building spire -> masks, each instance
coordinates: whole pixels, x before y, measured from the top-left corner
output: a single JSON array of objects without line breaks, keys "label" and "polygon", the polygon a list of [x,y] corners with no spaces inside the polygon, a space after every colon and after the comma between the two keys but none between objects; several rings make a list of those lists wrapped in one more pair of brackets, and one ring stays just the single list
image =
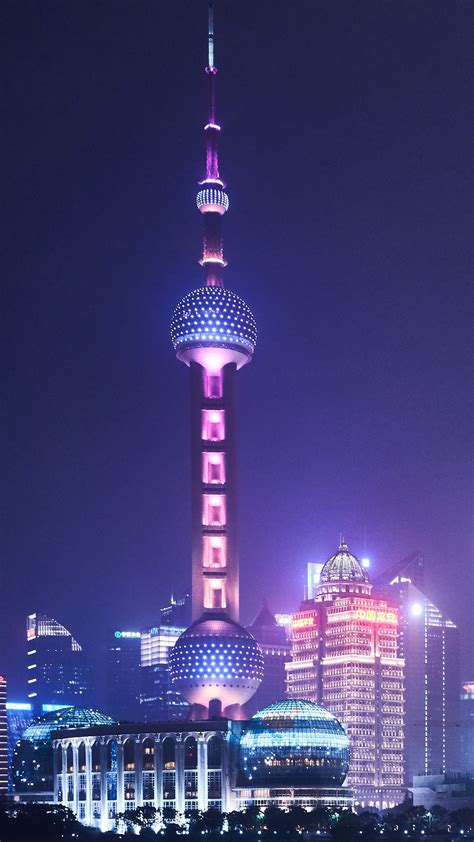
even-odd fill
[{"label": "building spire", "polygon": [[225,185],[219,175],[218,146],[218,139],[221,128],[216,119],[215,94],[215,81],[217,69],[214,63],[214,6],[213,1],[209,0],[208,11],[208,63],[205,69],[208,79],[208,121],[204,128],[206,140],[206,168],[205,177],[200,183],[201,189],[197,196],[197,205],[200,212],[204,214],[203,256],[200,262],[205,271],[204,285],[223,286],[222,269],[227,265],[223,255],[222,226],[222,216],[227,211],[229,203],[228,197],[223,189]]},{"label": "building spire", "polygon": [[208,9],[208,67],[209,69],[214,67],[214,33],[213,10],[213,4],[212,0],[209,0]]}]

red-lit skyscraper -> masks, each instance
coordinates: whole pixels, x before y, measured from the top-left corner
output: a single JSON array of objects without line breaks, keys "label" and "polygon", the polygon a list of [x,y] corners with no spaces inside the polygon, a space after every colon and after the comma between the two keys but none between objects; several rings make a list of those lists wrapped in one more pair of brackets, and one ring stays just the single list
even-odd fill
[{"label": "red-lit skyscraper", "polygon": [[209,11],[207,80],[209,95],[208,119],[204,129],[206,140],[206,168],[197,197],[197,207],[203,216],[204,226],[203,253],[200,261],[204,276],[200,287],[184,296],[174,312],[171,324],[171,336],[178,359],[190,368],[191,406],[192,566],[193,624],[178,641],[170,657],[171,676],[177,688],[195,707],[195,715],[205,715],[211,703],[235,716],[259,685],[263,670],[262,655],[252,635],[239,625],[239,570],[236,501],[234,384],[236,372],[252,359],[256,341],[255,319],[246,303],[223,285],[224,256],[222,234],[222,219],[230,203],[219,171],[218,142],[221,129],[216,117],[215,84],[217,71],[214,61],[213,11],[210,3]]},{"label": "red-lit skyscraper", "polygon": [[356,802],[362,806],[387,807],[403,801],[403,760],[404,732],[403,659],[398,656],[398,615],[396,610],[384,600],[373,597],[367,572],[343,542],[338,552],[327,561],[322,570],[314,599],[305,601],[293,616],[292,629],[292,661],[286,665],[288,695],[293,698],[306,698],[322,704],[342,722],[350,738],[351,753],[350,768],[347,782],[354,790]]}]

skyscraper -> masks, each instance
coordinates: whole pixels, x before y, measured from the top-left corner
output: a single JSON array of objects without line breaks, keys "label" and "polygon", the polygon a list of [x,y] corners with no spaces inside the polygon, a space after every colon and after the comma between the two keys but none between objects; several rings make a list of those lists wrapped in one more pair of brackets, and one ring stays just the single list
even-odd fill
[{"label": "skyscraper", "polygon": [[141,634],[140,630],[116,630],[109,633],[107,643],[106,680],[106,713],[117,721],[140,721],[140,672]]},{"label": "skyscraper", "polygon": [[21,702],[6,702],[7,722],[8,746],[8,790],[12,792],[13,788],[12,763],[15,745],[21,737],[26,728],[31,724],[33,717],[31,703]]},{"label": "skyscraper", "polygon": [[461,771],[474,777],[474,680],[463,683],[461,691],[460,708],[460,720],[461,732],[460,736],[461,748],[460,756],[461,764]]},{"label": "skyscraper", "polygon": [[77,705],[84,705],[90,697],[90,682],[89,669],[85,662],[82,648],[69,631],[55,619],[39,613],[34,613],[27,617],[27,695],[33,706],[34,716],[42,714],[42,704]]},{"label": "skyscraper", "polygon": [[7,701],[7,684],[5,676],[0,675],[0,795],[8,790],[8,739],[7,716],[7,711],[6,707]]},{"label": "skyscraper", "polygon": [[459,770],[459,635],[455,625],[426,595],[424,589],[424,559],[421,553],[415,552],[395,565],[375,580],[374,584],[378,592],[397,605],[400,618],[399,655],[405,660],[405,756],[406,781],[410,786],[414,775],[442,774],[446,772]]},{"label": "skyscraper", "polygon": [[384,600],[375,598],[366,571],[343,541],[337,553],[328,560],[322,569],[314,600],[306,600],[293,616],[292,643],[292,663],[287,664],[288,693],[291,698],[305,698],[322,704],[343,723],[350,738],[351,758],[347,782],[354,790],[356,800],[361,806],[383,808],[399,803],[404,796],[403,751],[403,659],[399,656],[397,639],[398,625],[397,610]]},{"label": "skyscraper", "polygon": [[248,629],[256,640],[260,647],[264,658],[264,674],[261,684],[255,693],[245,706],[245,713],[247,717],[252,716],[256,711],[285,698],[286,693],[285,664],[290,658],[290,645],[287,639],[285,629],[278,623],[265,602],[263,606]]},{"label": "skyscraper", "polygon": [[171,335],[177,358],[190,368],[191,406],[192,570],[193,624],[177,642],[170,659],[171,675],[176,687],[195,707],[195,715],[206,715],[212,702],[215,711],[222,710],[238,715],[240,708],[258,688],[263,672],[263,657],[254,639],[239,623],[239,569],[237,523],[234,387],[236,371],[251,361],[256,341],[256,324],[250,309],[242,299],[223,286],[223,270],[226,265],[223,248],[222,219],[230,204],[219,169],[218,142],[221,129],[216,116],[213,10],[210,3],[209,10],[207,78],[209,97],[208,119],[204,128],[206,141],[206,168],[197,197],[197,206],[204,220],[203,254],[200,263],[203,268],[203,285],[186,295],[177,306],[171,321]]},{"label": "skyscraper", "polygon": [[[185,630],[185,626],[177,626],[164,624],[142,631],[141,642],[140,719],[148,722],[184,720],[189,714],[189,705],[172,684],[170,675],[169,664],[170,654],[177,640]],[[176,612],[178,616],[181,612]]]}]

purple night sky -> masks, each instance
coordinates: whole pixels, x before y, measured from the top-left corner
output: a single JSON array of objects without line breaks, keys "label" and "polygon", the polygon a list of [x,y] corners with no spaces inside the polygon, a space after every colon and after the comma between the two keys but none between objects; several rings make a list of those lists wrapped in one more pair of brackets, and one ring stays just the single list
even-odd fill
[{"label": "purple night sky", "polygon": [[[469,267],[470,207],[469,101],[471,6],[468,2],[325,3],[264,0],[251,4],[220,0],[216,12],[216,52],[221,171],[228,184],[231,208],[225,219],[226,285],[246,299],[256,317],[259,335],[254,361],[237,375],[242,622],[249,622],[266,596],[273,611],[295,610],[302,595],[306,561],[323,561],[335,551],[341,531],[355,554],[368,553],[376,573],[418,548],[425,552],[429,594],[462,627],[464,678],[472,678],[472,473]],[[11,696],[24,697],[23,648],[26,613],[40,609],[64,623],[99,662],[107,628],[132,628],[156,622],[158,607],[190,584],[189,387],[186,369],[175,360],[169,336],[170,316],[180,297],[200,284],[201,219],[194,202],[204,164],[206,2],[7,0],[3,10],[5,91],[3,149],[6,406],[3,487],[1,670],[10,678]]]}]

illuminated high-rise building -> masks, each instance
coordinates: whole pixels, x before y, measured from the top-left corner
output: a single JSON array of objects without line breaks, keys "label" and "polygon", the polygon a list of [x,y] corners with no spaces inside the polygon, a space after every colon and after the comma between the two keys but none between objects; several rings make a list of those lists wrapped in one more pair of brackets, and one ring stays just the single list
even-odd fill
[{"label": "illuminated high-rise building", "polygon": [[285,698],[285,664],[290,658],[290,647],[285,630],[277,621],[265,602],[250,626],[247,627],[259,645],[264,659],[264,674],[261,684],[255,693],[245,706],[245,715],[250,718],[259,710]]},{"label": "illuminated high-rise building", "polygon": [[31,722],[33,718],[31,703],[25,702],[7,702],[6,706],[7,716],[8,750],[8,789],[10,793],[13,789],[12,762],[15,745],[21,737],[23,733]]},{"label": "illuminated high-rise building", "polygon": [[[144,630],[141,635],[140,682],[140,719],[146,722],[173,721],[186,719],[189,713],[189,705],[183,697],[172,684],[169,666],[170,653],[178,639],[185,630],[185,626],[164,624]],[[178,618],[183,612],[177,612]]]},{"label": "illuminated high-rise building", "polygon": [[111,716],[117,721],[140,721],[140,669],[141,633],[138,629],[129,630],[115,630],[108,633],[106,659],[106,702],[105,707],[107,714]]},{"label": "illuminated high-rise building", "polygon": [[217,121],[215,90],[217,69],[214,60],[213,9],[210,3],[209,10],[207,78],[209,95],[208,119],[205,126],[206,150],[205,175],[199,186],[197,205],[204,222],[203,252],[200,262],[203,272],[202,285],[182,298],[171,320],[171,336],[178,359],[189,366],[191,397],[192,575],[192,597],[193,623],[177,642],[170,659],[171,675],[177,689],[194,707],[194,716],[205,716],[210,708],[239,716],[240,708],[253,694],[259,685],[263,671],[263,659],[259,648],[251,634],[239,625],[239,572],[235,443],[236,435],[234,396],[236,372],[251,361],[256,343],[256,323],[248,305],[237,295],[224,287],[223,272],[226,262],[223,249],[222,221],[230,203],[219,169],[218,143],[221,127]]},{"label": "illuminated high-rise building", "polygon": [[461,745],[460,758],[460,765],[461,771],[474,777],[474,681],[464,682],[461,689],[460,708],[460,741]]},{"label": "illuminated high-rise building", "polygon": [[376,579],[374,584],[378,592],[397,606],[400,619],[399,654],[405,661],[405,759],[406,783],[411,786],[414,776],[460,771],[460,714],[459,633],[455,624],[426,596],[424,580],[424,556],[419,552],[415,552],[390,568]]},{"label": "illuminated high-rise building", "polygon": [[292,661],[286,665],[288,695],[292,698],[304,698],[322,704],[343,724],[350,738],[351,758],[347,784],[353,788],[356,802],[362,806],[387,807],[402,802],[404,794],[404,718],[403,661],[398,652],[398,612],[385,599],[374,598],[366,570],[343,542],[338,551],[323,566],[313,600],[306,600],[292,618]]},{"label": "illuminated high-rise building", "polygon": [[5,676],[0,675],[0,794],[5,793],[8,788],[8,737],[7,714],[7,682]]},{"label": "illuminated high-rise building", "polygon": [[27,695],[32,704],[34,716],[41,715],[43,704],[74,705],[83,705],[90,697],[90,677],[89,668],[85,662],[82,648],[65,626],[53,618],[39,613],[34,613],[27,617]]}]

